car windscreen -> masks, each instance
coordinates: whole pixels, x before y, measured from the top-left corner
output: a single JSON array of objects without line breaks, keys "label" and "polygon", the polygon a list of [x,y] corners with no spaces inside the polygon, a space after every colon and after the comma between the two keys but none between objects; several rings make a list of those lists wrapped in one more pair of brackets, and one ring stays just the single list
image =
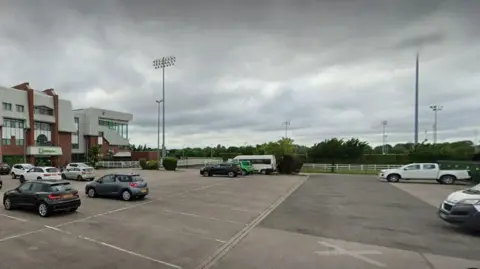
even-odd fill
[{"label": "car windscreen", "polygon": [[63,183],[58,183],[50,185],[50,191],[55,192],[60,192],[69,191],[73,190],[73,185],[67,182]]},{"label": "car windscreen", "polygon": [[46,168],[46,170],[45,168],[46,172],[53,173],[59,172],[60,171],[56,168]]}]

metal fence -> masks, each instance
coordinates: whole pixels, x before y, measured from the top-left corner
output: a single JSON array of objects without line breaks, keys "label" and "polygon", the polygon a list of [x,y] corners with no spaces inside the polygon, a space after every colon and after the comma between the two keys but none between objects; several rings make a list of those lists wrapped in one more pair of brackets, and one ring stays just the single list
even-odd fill
[{"label": "metal fence", "polygon": [[358,171],[373,172],[377,172],[384,169],[391,169],[401,167],[402,165],[375,164],[334,164],[336,165],[328,164],[323,164],[305,163],[302,168],[306,170],[320,170],[329,171],[333,169],[333,170],[338,171]]}]

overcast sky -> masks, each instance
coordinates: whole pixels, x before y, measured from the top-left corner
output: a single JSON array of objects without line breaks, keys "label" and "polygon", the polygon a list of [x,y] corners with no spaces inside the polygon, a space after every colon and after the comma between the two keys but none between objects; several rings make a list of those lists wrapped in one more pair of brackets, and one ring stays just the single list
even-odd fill
[{"label": "overcast sky", "polygon": [[0,84],[8,87],[28,81],[34,89],[54,88],[61,98],[72,99],[75,108],[94,106],[133,113],[134,119],[130,126],[131,142],[156,146],[157,106],[154,99],[161,99],[162,71],[153,69],[151,60],[165,56],[177,56],[175,66],[166,69],[166,113],[167,147],[202,146],[213,144],[238,145],[258,143],[281,138],[284,134],[283,121],[291,121],[289,135],[298,143],[309,145],[331,137],[358,137],[374,144],[381,143],[382,121],[387,120],[388,140],[392,142],[413,141],[415,54],[420,50],[420,140],[425,139],[425,129],[432,140],[433,113],[429,105],[441,105],[445,108],[438,114],[438,140],[473,139],[480,124],[480,15],[480,1],[382,0],[349,1],[345,0],[237,0],[161,0],[80,0],[0,0]]}]

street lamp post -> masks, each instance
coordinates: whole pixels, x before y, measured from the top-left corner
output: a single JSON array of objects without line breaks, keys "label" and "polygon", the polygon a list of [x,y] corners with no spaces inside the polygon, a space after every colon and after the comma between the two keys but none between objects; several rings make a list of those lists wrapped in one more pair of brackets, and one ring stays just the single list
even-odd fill
[{"label": "street lamp post", "polygon": [[438,131],[437,124],[438,120],[437,115],[439,110],[440,112],[443,108],[443,106],[433,105],[429,107],[433,110],[434,114],[433,134],[433,144],[436,144],[437,142],[437,129]]},{"label": "street lamp post", "polygon": [[157,163],[157,168],[160,168],[161,164],[160,156],[160,107],[163,102],[163,100],[156,100],[156,102],[158,105],[157,123]]},{"label": "street lamp post", "polygon": [[159,59],[154,60],[153,63],[154,68],[157,69],[161,68],[162,70],[162,100],[163,104],[162,109],[163,107],[162,120],[162,158],[166,156],[165,139],[165,86],[165,67],[173,66],[175,63],[176,59],[173,55],[168,57],[163,57]]}]

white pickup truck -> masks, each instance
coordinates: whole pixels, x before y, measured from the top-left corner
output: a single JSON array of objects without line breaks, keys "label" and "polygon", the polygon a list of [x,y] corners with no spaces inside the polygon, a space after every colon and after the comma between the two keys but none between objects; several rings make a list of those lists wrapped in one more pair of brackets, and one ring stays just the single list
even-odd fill
[{"label": "white pickup truck", "polygon": [[457,180],[469,180],[471,176],[468,170],[440,170],[438,163],[412,163],[398,168],[392,169],[380,170],[379,177],[383,180],[394,183],[403,180],[435,180],[439,183],[444,184],[453,184]]}]

